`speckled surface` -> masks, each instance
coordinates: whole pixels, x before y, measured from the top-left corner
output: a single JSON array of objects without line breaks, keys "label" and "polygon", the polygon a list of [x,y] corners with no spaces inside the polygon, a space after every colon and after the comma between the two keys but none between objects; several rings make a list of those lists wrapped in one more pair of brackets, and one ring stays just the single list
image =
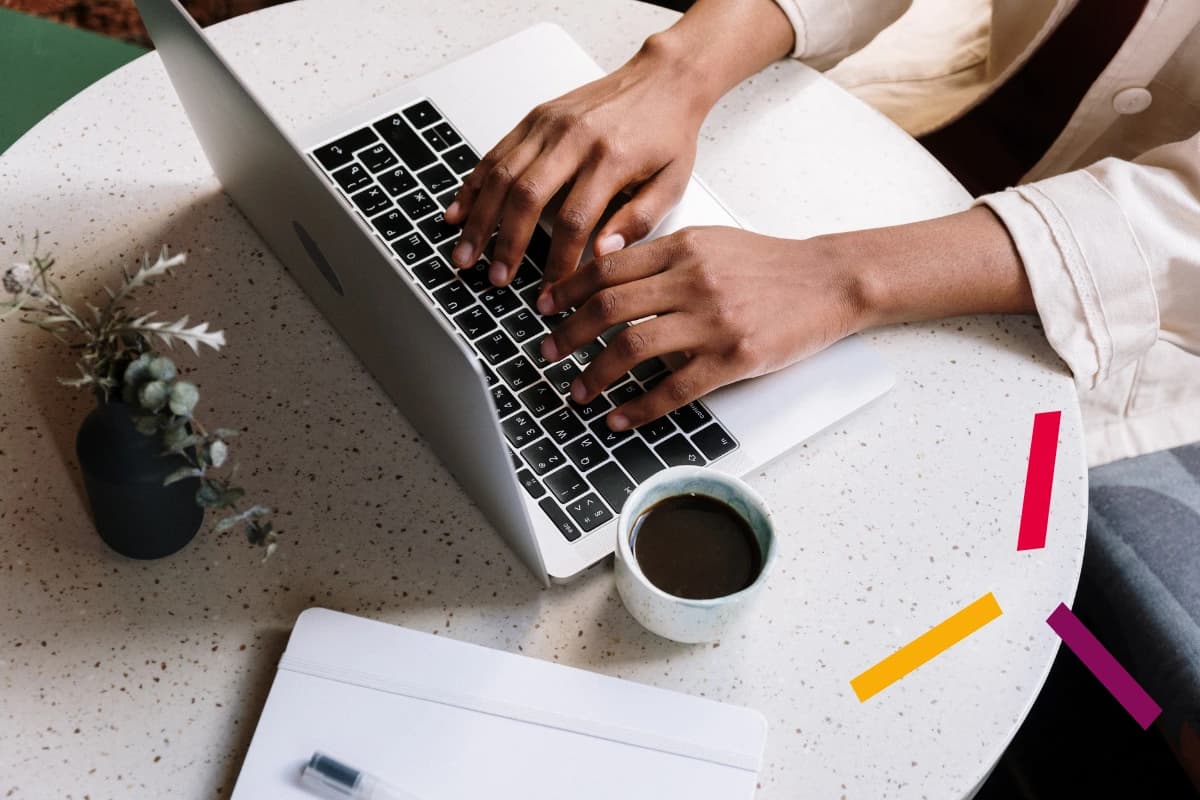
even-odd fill
[{"label": "speckled surface", "polygon": [[[771,724],[760,798],[953,798],[969,793],[994,763],[1037,693],[1058,643],[1043,620],[1059,601],[1073,599],[1083,547],[1086,486],[1079,417],[1071,383],[1032,319],[979,317],[871,333],[898,373],[900,383],[887,397],[747,478],[772,506],[784,546],[753,623],[740,637],[700,648],[674,644],[645,633],[622,609],[607,566],[566,587],[543,590],[532,580],[219,191],[155,55],[120,70],[63,107],[0,158],[0,253],[18,255],[17,234],[40,231],[70,291],[95,290],[142,251],[166,242],[192,253],[189,268],[146,294],[145,306],[191,314],[226,330],[230,344],[222,356],[183,360],[201,386],[203,414],[220,425],[249,428],[234,448],[248,486],[282,513],[283,547],[265,566],[237,539],[204,534],[174,558],[142,565],[108,552],[89,527],[73,454],[73,436],[89,400],[55,385],[71,369],[69,357],[36,329],[0,322],[0,794],[16,798],[224,797],[229,794],[292,621],[303,608],[319,605],[761,709]],[[932,216],[964,207],[965,193],[908,138],[801,66],[785,63],[741,86],[716,109],[704,131],[698,170],[731,207],[760,231],[795,235]],[[609,69],[672,14],[623,0],[583,3],[458,1],[434,21],[415,0],[303,0],[221,24],[213,32],[226,54],[287,124],[297,128],[542,18],[558,21]],[[989,589],[1004,608],[1003,617],[866,704],[856,701],[849,679]],[[1055,407],[1065,410],[1047,549],[1017,554],[1015,543],[1032,414]]]}]

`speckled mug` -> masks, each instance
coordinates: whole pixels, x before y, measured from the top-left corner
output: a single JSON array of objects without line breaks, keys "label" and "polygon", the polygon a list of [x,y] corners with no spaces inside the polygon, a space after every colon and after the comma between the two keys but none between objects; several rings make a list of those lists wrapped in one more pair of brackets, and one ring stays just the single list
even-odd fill
[{"label": "speckled mug", "polygon": [[[635,489],[625,501],[618,522],[615,570],[617,590],[627,610],[641,624],[655,634],[682,643],[712,642],[718,639],[745,615],[760,592],[777,557],[777,543],[769,509],[762,498],[740,479],[712,470],[693,466],[678,466],[657,473]],[[762,555],[762,567],[754,582],[740,592],[712,599],[688,599],[669,594],[651,583],[642,571],[634,555],[631,541],[634,524],[643,512],[665,498],[691,494],[707,496],[729,505],[748,522],[758,541]]]}]

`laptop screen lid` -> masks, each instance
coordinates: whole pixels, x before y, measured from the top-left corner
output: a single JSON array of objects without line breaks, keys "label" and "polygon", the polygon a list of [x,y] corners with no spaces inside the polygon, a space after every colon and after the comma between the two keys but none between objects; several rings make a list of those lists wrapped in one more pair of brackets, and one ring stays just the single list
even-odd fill
[{"label": "laptop screen lid", "polygon": [[390,255],[340,203],[313,165],[229,67],[177,0],[137,0],[137,5],[211,166],[235,204],[404,414],[478,504],[512,549],[545,585],[547,574],[481,371],[448,326],[397,273]]}]

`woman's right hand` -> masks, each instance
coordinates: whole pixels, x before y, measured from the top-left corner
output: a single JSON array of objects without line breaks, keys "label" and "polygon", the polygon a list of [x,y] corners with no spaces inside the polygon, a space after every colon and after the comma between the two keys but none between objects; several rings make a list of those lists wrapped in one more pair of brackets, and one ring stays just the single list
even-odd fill
[{"label": "woman's right hand", "polygon": [[594,248],[596,257],[611,253],[646,236],[679,200],[687,185],[695,158],[699,127],[715,99],[703,95],[700,78],[690,72],[674,46],[660,35],[651,37],[634,58],[613,73],[535,108],[479,162],[444,215],[447,221],[464,228],[451,260],[459,269],[474,266],[493,231],[500,226],[489,276],[494,285],[507,285],[514,276],[539,219],[549,202],[565,187],[569,187],[554,220],[552,242],[545,269],[546,285],[568,276],[579,265],[587,241],[611,201],[622,191],[633,196],[597,233]]}]

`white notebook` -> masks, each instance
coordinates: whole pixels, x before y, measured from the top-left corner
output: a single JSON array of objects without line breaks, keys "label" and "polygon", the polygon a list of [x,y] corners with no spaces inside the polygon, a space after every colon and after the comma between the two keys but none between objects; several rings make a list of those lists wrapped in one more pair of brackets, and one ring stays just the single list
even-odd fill
[{"label": "white notebook", "polygon": [[766,720],[754,711],[431,635],[324,609],[308,609],[296,621],[234,791],[233,800],[319,798],[298,781],[303,765],[318,750],[426,800],[587,799],[658,800],[670,797],[721,800],[753,797],[765,745]]}]

